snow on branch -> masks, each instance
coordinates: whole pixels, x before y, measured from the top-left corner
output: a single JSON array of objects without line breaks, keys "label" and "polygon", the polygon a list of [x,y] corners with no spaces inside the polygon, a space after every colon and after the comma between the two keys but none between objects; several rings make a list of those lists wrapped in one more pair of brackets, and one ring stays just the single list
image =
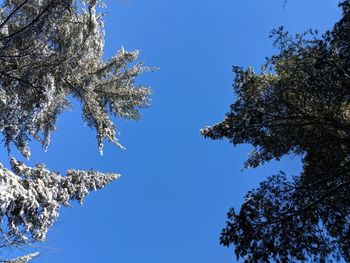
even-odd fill
[{"label": "snow on branch", "polygon": [[25,244],[30,241],[44,241],[49,229],[59,216],[59,208],[62,206],[69,206],[69,201],[76,200],[82,204],[85,196],[90,192],[102,188],[119,177],[119,174],[102,173],[94,171],[90,171],[68,170],[66,176],[62,176],[58,173],[47,170],[44,165],[39,164],[34,167],[29,167],[11,157],[11,163],[13,172],[3,167],[0,168],[0,214],[2,238],[0,245],[1,247]]}]

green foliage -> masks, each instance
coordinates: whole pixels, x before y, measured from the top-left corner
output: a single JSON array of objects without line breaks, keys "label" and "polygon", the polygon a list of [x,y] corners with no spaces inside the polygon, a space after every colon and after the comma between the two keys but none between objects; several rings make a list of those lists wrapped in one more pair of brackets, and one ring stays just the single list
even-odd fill
[{"label": "green foliage", "polygon": [[329,262],[343,257],[346,261],[350,261],[350,113],[350,0],[340,2],[343,13],[341,20],[335,24],[334,28],[320,36],[317,31],[310,31],[293,37],[282,28],[273,31],[271,36],[275,39],[274,45],[279,49],[279,53],[267,59],[259,75],[250,68],[246,70],[234,66],[234,89],[237,100],[231,105],[231,109],[222,122],[202,130],[202,134],[213,139],[227,138],[234,145],[248,143],[255,147],[245,164],[248,167],[256,167],[272,159],[279,160],[283,155],[296,154],[302,156],[303,172],[289,181],[283,173],[269,177],[259,188],[248,193],[245,202],[237,214],[233,209],[229,211],[227,225],[221,235],[221,243],[226,246],[234,244],[237,257],[243,257],[246,262],[287,262],[304,261],[310,259],[317,262]]}]

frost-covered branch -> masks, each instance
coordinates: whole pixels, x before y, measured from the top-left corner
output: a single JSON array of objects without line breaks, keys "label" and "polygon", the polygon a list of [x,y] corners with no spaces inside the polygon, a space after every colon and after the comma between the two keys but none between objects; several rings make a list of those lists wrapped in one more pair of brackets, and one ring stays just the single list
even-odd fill
[{"label": "frost-covered branch", "polygon": [[25,157],[29,157],[30,151],[27,141],[32,137],[41,142],[45,148],[50,144],[50,133],[55,130],[56,117],[70,105],[69,98],[73,95],[80,101],[83,107],[83,118],[86,123],[97,132],[98,149],[102,152],[104,138],[122,148],[116,136],[116,127],[110,117],[111,115],[131,119],[139,118],[138,109],[149,105],[150,88],[135,84],[135,79],[141,72],[152,70],[141,63],[135,63],[138,57],[138,51],[128,52],[122,48],[111,58],[106,60],[102,59],[104,51],[104,30],[102,16],[95,9],[96,4],[103,5],[102,1],[83,1],[83,5],[71,0],[35,0],[27,1],[9,0],[4,2],[3,6],[0,10],[0,130],[3,135],[9,150],[11,142],[20,150]]},{"label": "frost-covered branch", "polygon": [[0,263],[26,263],[28,262],[39,255],[39,254],[40,253],[37,252],[33,253],[23,256],[18,257],[11,260],[0,260]]},{"label": "frost-covered branch", "polygon": [[[103,1],[97,0],[6,0],[1,2],[0,13],[0,133],[8,151],[14,146],[28,159],[30,155],[29,141],[34,138],[46,148],[50,142],[50,133],[56,129],[56,121],[59,114],[70,107],[70,99],[75,96],[82,105],[82,117],[86,124],[96,131],[98,149],[102,154],[104,139],[124,148],[118,141],[116,128],[111,116],[137,120],[140,116],[139,109],[150,105],[150,89],[143,85],[135,84],[135,80],[142,72],[152,70],[138,61],[139,51],[126,51],[122,48],[110,59],[103,59],[104,49],[104,37],[103,14],[99,13],[96,6],[104,7]],[[76,200],[82,203],[84,198],[90,191],[99,189],[119,177],[115,174],[105,174],[93,171],[68,170],[65,176],[47,170],[44,165],[29,167],[11,158],[12,171],[0,166],[0,248],[11,246],[18,246],[44,240],[49,229],[56,220],[61,206],[68,206],[70,200]],[[33,256],[29,255],[9,262],[27,262]]]},{"label": "frost-covered branch", "polygon": [[21,244],[25,244],[30,241],[44,241],[48,231],[58,217],[60,206],[69,206],[69,201],[76,200],[82,204],[85,196],[90,192],[102,188],[119,177],[119,174],[105,174],[93,171],[68,170],[66,176],[62,176],[58,173],[47,170],[44,165],[37,165],[31,168],[11,157],[11,163],[13,172],[3,167],[0,168],[0,219],[2,224],[1,229],[2,235],[1,246],[8,246]]}]

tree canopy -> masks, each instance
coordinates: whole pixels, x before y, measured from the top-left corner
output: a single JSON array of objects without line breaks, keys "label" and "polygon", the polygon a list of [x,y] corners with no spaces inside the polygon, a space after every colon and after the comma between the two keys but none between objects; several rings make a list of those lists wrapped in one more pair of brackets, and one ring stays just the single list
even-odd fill
[{"label": "tree canopy", "polygon": [[249,191],[239,212],[232,209],[228,212],[227,224],[221,234],[221,244],[227,246],[234,245],[236,256],[244,258],[245,262],[291,262],[311,260],[318,262],[328,262],[342,258],[350,262],[350,90],[350,1],[346,0],[339,3],[342,10],[342,17],[331,30],[319,35],[317,31],[310,30],[305,33],[292,36],[281,27],[271,33],[279,53],[266,59],[261,69],[261,73],[257,73],[251,68],[234,67],[234,89],[236,100],[222,122],[206,128],[201,131],[204,136],[214,139],[228,139],[233,145],[249,143],[255,148],[245,163],[245,167],[256,167],[274,159],[279,161],[284,155],[295,154],[301,156],[303,169],[300,175],[291,178],[282,172],[271,176],[256,189]]},{"label": "tree canopy", "polygon": [[[148,87],[135,84],[135,78],[141,73],[151,69],[137,62],[138,51],[127,52],[122,48],[112,57],[107,60],[103,60],[104,40],[103,15],[99,10],[105,5],[100,0],[4,0],[0,9],[0,129],[5,145],[10,153],[13,144],[27,159],[31,155],[28,142],[32,139],[39,141],[45,148],[49,145],[51,132],[55,130],[56,119],[59,114],[70,107],[70,100],[73,96],[81,102],[83,118],[86,124],[95,130],[99,150],[102,155],[103,141],[107,140],[123,148],[118,141],[116,127],[110,116],[132,119],[139,119],[139,108],[148,107],[150,91]],[[104,174],[92,171],[69,170],[66,177],[49,171],[42,164],[32,168],[27,166],[11,157],[12,170],[0,167],[0,220],[2,221],[0,247],[19,245],[44,240],[48,230],[58,216],[58,210],[61,205],[67,206],[70,200],[82,201],[89,191],[101,188],[118,177],[118,174]],[[14,262],[28,262],[30,255]]]}]

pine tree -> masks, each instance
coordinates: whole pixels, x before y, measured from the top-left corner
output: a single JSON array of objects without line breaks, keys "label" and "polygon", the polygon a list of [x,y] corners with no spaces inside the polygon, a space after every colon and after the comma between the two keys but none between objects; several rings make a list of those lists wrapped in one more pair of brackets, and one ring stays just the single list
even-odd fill
[{"label": "pine tree", "polygon": [[[82,115],[86,124],[95,130],[99,150],[102,154],[104,140],[112,142],[123,149],[116,136],[116,128],[110,117],[115,116],[130,119],[139,119],[139,108],[149,106],[150,89],[144,86],[136,85],[134,81],[139,74],[150,69],[137,62],[138,51],[128,52],[121,48],[114,56],[107,60],[102,59],[104,48],[104,38],[103,15],[97,10],[105,5],[100,0],[4,0],[0,9],[0,129],[6,148],[10,152],[12,144],[28,159],[30,155],[29,140],[34,138],[46,148],[50,142],[50,133],[54,131],[57,117],[60,113],[69,108],[71,96],[77,98],[83,107]],[[11,158],[12,170],[0,167],[0,220],[2,221],[0,247],[16,246],[44,240],[49,229],[58,217],[58,212],[61,205],[67,206],[70,200],[77,200],[81,202],[90,191],[98,189],[118,178],[118,174],[104,174],[92,171],[68,170],[66,177],[47,170],[43,164],[32,168]],[[30,255],[13,262],[27,262],[34,255]]]},{"label": "pine tree", "polygon": [[290,179],[283,172],[271,176],[258,187],[247,194],[243,205],[237,214],[232,208],[228,213],[228,222],[221,234],[221,244],[227,246],[234,245],[236,256],[244,258],[245,262],[294,262],[310,260],[314,262],[329,262],[342,258],[350,263],[350,139],[350,1],[346,0],[339,3],[343,11],[342,17],[331,30],[319,36],[317,31],[311,31],[293,37],[282,28],[272,31],[279,53],[267,59],[266,63],[262,66],[261,73],[257,73],[251,68],[246,69],[234,67],[234,88],[236,100],[222,122],[202,130],[203,136],[215,139],[227,138],[234,145],[246,143],[250,144],[255,148],[244,165],[248,167],[256,167],[273,159],[278,160],[287,154],[301,155],[303,168],[301,174]]}]

